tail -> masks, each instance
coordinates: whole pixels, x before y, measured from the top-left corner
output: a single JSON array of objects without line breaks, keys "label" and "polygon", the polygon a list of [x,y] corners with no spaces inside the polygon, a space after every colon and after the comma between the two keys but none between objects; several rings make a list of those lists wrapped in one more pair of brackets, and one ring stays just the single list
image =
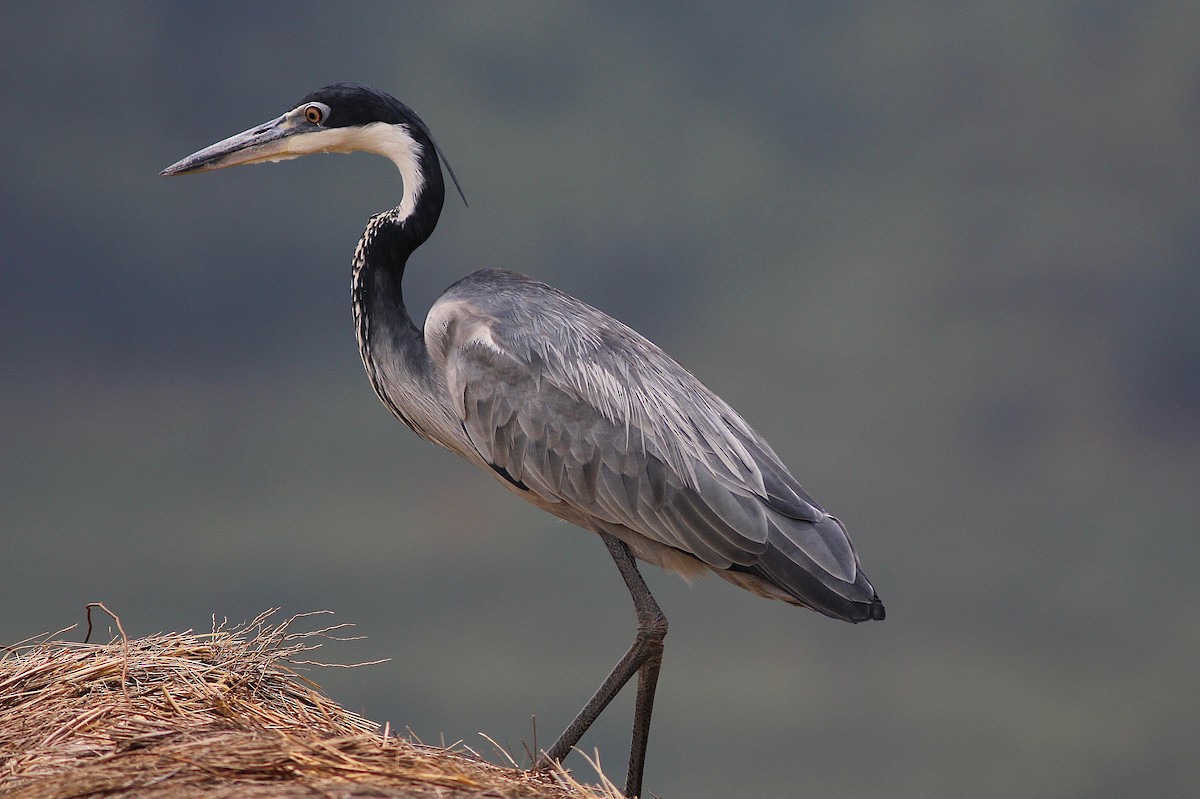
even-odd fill
[{"label": "tail", "polygon": [[[816,522],[777,516],[769,525],[768,548],[751,566],[733,566],[740,575],[727,577],[758,593],[811,609],[829,617],[854,623],[885,619],[885,607],[861,567],[840,519],[823,513]],[[835,550],[845,545],[848,557],[835,560],[824,555],[819,542],[829,542]]]}]

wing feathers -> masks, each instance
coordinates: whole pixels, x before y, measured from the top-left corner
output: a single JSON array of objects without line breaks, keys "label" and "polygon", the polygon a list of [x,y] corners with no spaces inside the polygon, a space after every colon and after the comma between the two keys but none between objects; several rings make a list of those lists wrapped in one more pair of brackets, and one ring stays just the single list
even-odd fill
[{"label": "wing feathers", "polygon": [[838,602],[856,607],[872,601],[874,591],[858,569],[854,550],[840,523],[828,516],[794,479],[765,442],[732,409],[643,337],[592,308],[520,275],[492,271],[471,275],[449,290],[429,314],[440,323],[428,348],[444,371],[447,387],[459,402],[466,436],[485,462],[502,469],[547,503],[563,503],[576,511],[575,518],[591,518],[632,530],[649,540],[697,558],[711,568],[759,576],[798,602],[844,618]]}]

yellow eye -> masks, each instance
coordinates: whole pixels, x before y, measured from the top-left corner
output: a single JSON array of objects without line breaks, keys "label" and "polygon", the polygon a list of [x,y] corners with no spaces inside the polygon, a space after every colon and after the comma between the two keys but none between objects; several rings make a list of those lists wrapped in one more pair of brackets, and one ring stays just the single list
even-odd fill
[{"label": "yellow eye", "polygon": [[304,110],[305,119],[312,124],[319,124],[323,121],[324,115],[322,108],[316,104],[307,106]]}]

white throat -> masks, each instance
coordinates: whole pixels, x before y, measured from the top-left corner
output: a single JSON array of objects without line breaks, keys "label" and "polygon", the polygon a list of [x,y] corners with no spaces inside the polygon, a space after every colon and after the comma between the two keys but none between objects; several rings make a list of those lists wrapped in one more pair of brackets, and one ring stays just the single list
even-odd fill
[{"label": "white throat", "polygon": [[403,125],[375,122],[364,126],[341,128],[329,128],[286,139],[285,158],[324,152],[368,152],[386,157],[396,165],[402,177],[403,193],[401,202],[396,210],[398,222],[411,216],[425,184],[425,177],[420,167],[423,148],[411,135]]}]

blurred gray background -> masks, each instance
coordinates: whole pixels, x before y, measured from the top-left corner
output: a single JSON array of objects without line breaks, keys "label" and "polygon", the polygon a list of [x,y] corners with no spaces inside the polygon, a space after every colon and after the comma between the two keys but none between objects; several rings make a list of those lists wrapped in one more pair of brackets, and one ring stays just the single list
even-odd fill
[{"label": "blurred gray background", "polygon": [[[739,409],[823,503],[845,520],[890,614],[884,623],[852,626],[748,595],[714,578],[691,585],[652,569],[646,574],[671,622],[645,785],[664,797],[795,796],[1186,797],[1200,787],[1198,660],[1200,473],[1200,4],[1179,2],[633,4],[4,3],[0,60],[0,643],[81,622],[86,601],[105,600],[134,635],[242,620],[278,604],[287,612],[330,609],[368,638],[322,655],[346,661],[391,657],[387,665],[312,674],[338,702],[431,742],[460,740],[490,753],[483,731],[519,755],[536,714],[540,744],[552,741],[627,645],[634,621],[626,591],[598,539],[525,506],[453,456],[415,438],[377,403],[359,364],[349,306],[350,256],[367,217],[398,201],[399,176],[380,158],[335,156],[170,180],[156,174],[175,159],[289,109],[308,91],[334,81],[361,81],[393,92],[423,115],[455,166],[471,206],[449,198],[439,230],[409,266],[409,304],[423,311],[442,288],[476,267],[510,267],[555,284],[643,331]],[[625,696],[582,742],[618,780],[625,770],[630,700]]]}]

